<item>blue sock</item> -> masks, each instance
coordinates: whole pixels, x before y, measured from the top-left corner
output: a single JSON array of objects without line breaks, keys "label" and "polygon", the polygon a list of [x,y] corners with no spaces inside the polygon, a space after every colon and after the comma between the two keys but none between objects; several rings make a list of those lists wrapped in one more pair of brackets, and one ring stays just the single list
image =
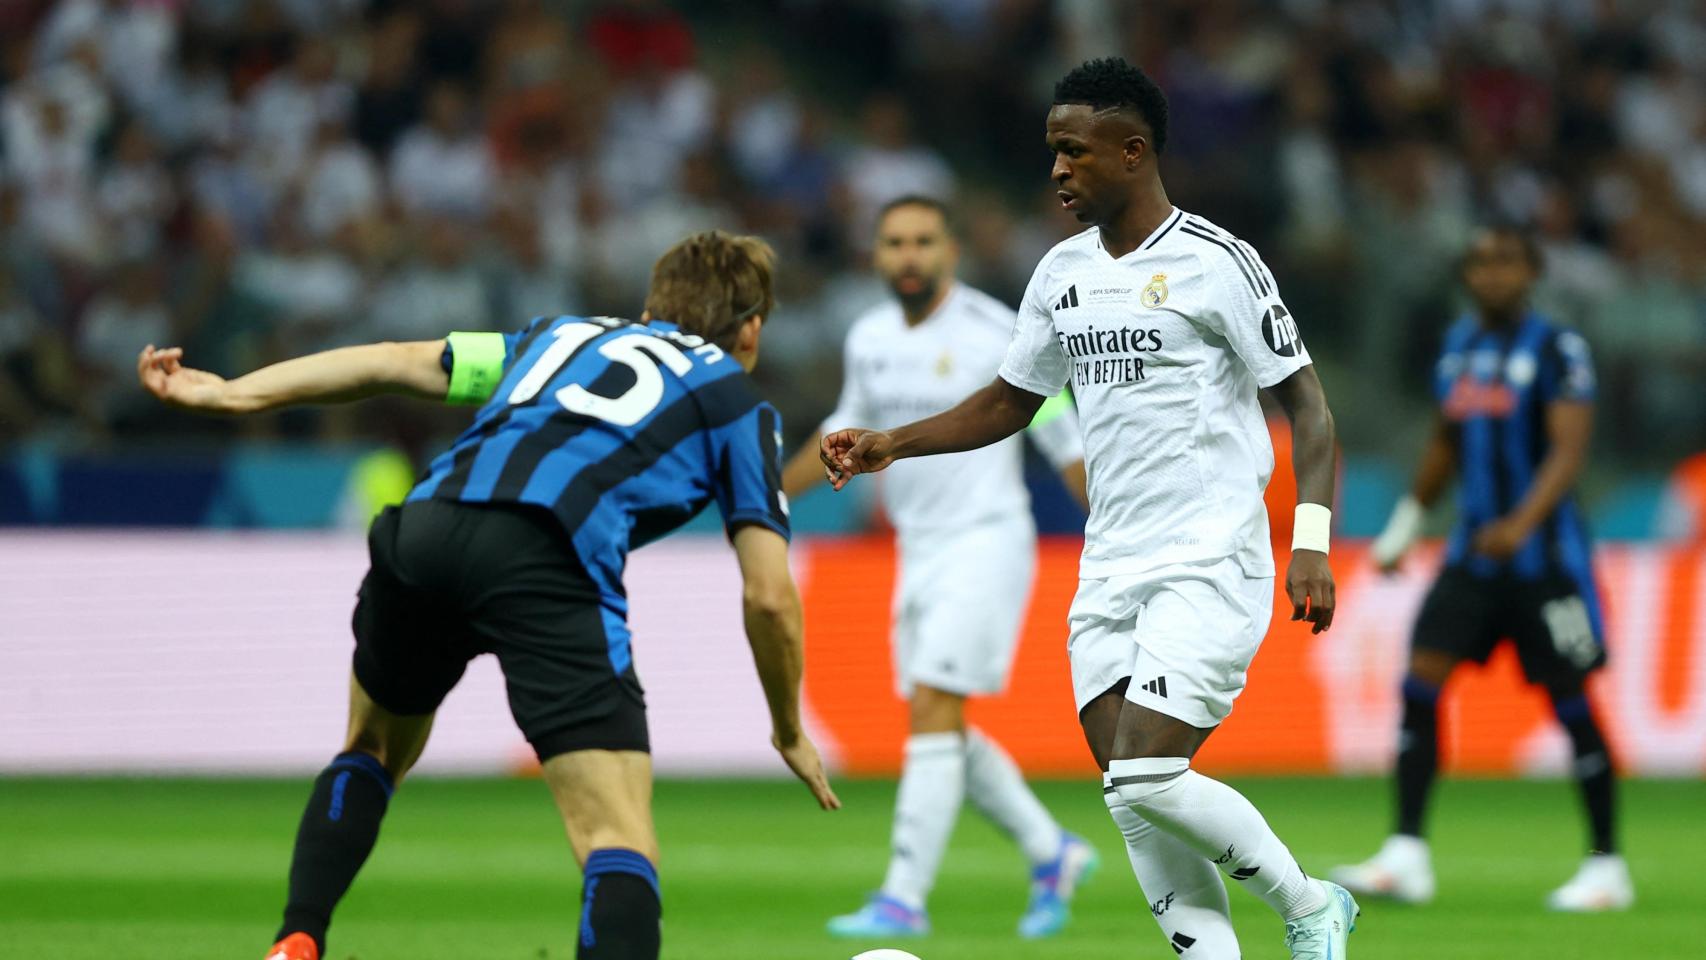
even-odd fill
[{"label": "blue sock", "polygon": [[594,850],[588,857],[584,871],[583,901],[577,953],[579,960],[656,960],[660,947],[661,900],[657,872],[651,861],[635,851],[617,848]]}]

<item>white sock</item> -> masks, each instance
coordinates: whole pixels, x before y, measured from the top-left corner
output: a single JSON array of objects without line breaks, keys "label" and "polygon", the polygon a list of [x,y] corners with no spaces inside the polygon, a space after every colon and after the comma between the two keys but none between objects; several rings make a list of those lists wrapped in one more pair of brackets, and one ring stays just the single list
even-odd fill
[{"label": "white sock", "polygon": [[1142,758],[1112,761],[1109,768],[1110,783],[1139,816],[1150,821],[1213,862],[1288,921],[1313,913],[1326,905],[1326,895],[1320,886],[1309,880],[1287,848],[1252,804],[1233,788],[1192,771],[1186,758]]},{"label": "white sock", "polygon": [[1029,787],[1015,763],[1000,745],[972,727],[966,734],[966,774],[967,796],[979,811],[1014,839],[1034,866],[1049,863],[1060,854],[1063,830]]},{"label": "white sock", "polygon": [[1163,934],[1181,956],[1236,960],[1241,956],[1230,917],[1227,892],[1218,870],[1210,861],[1133,811],[1104,778],[1104,797],[1110,814],[1125,840],[1128,857],[1151,911]]},{"label": "white sock", "polygon": [[966,753],[964,737],[956,732],[913,734],[906,743],[904,767],[898,790],[893,828],[891,859],[881,893],[921,911],[932,886],[965,795]]}]

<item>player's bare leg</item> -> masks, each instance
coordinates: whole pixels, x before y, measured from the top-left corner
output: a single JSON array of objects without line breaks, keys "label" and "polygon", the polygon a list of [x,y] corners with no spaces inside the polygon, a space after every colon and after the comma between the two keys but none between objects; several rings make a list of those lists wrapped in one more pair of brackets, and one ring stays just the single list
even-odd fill
[{"label": "player's bare leg", "polygon": [[1427,808],[1438,767],[1438,701],[1442,690],[1460,661],[1458,657],[1440,650],[1418,649],[1412,652],[1402,688],[1402,717],[1395,768],[1396,820],[1394,831],[1370,860],[1334,869],[1332,879],[1356,894],[1387,897],[1406,903],[1420,904],[1430,901],[1436,892],[1430,852],[1423,833]]},{"label": "player's bare leg", "polygon": [[394,785],[398,784],[419,759],[429,738],[435,714],[409,716],[394,714],[375,703],[352,674],[350,681],[349,719],[344,753],[362,753],[373,757],[384,769]]},{"label": "player's bare leg", "polygon": [[343,751],[318,775],[298,830],[289,879],[289,896],[276,943],[267,960],[316,960],[324,951],[326,933],[333,911],[372,850],[392,792],[420,756],[430,733],[433,715],[406,716],[394,714],[375,703],[352,674],[350,685],[349,725]]},{"label": "player's bare leg", "polygon": [[940,733],[965,733],[964,713],[966,698],[960,694],[920,684],[914,688],[909,704],[909,733],[913,735]]},{"label": "player's bare leg", "polygon": [[555,756],[543,764],[543,775],[561,815],[578,864],[584,866],[592,852],[602,849],[625,849],[635,851],[655,864],[660,856],[651,812],[652,788],[652,766],[649,754],[637,751],[581,750]]},{"label": "player's bare leg", "polygon": [[[1207,858],[1276,911],[1287,925],[1286,941],[1295,960],[1342,957],[1357,911],[1351,896],[1335,885],[1309,878],[1253,805],[1233,788],[1190,770],[1190,760],[1214,730],[1195,726],[1129,701],[1121,703],[1107,771],[1107,787],[1133,812],[1198,855]],[[1181,955],[1195,948],[1174,935],[1172,944]],[[1196,935],[1181,930],[1188,940]]]},{"label": "player's bare leg", "polygon": [[551,757],[543,765],[544,777],[562,816],[569,841],[585,876],[576,955],[581,960],[655,960],[659,952],[661,904],[656,868],[659,855],[651,809],[653,779],[650,754],[638,751],[579,750]]}]

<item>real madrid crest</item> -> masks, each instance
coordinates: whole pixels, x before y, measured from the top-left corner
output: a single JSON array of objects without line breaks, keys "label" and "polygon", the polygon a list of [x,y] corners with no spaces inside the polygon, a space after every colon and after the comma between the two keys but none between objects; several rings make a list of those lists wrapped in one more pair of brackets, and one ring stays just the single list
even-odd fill
[{"label": "real madrid crest", "polygon": [[935,374],[940,378],[948,377],[951,373],[953,367],[951,354],[945,351],[939,356],[935,366]]},{"label": "real madrid crest", "polygon": [[1165,274],[1159,273],[1153,276],[1151,281],[1141,290],[1141,301],[1146,307],[1155,308],[1164,304],[1168,296],[1168,288]]}]

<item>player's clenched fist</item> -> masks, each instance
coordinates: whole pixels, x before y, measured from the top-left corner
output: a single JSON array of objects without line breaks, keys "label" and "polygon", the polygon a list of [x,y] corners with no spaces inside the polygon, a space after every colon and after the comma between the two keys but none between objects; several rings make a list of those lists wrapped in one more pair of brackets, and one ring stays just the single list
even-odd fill
[{"label": "player's clenched fist", "polygon": [[825,466],[827,477],[835,490],[840,491],[855,475],[883,470],[894,461],[892,437],[886,432],[861,429],[848,429],[827,434],[823,439],[820,451],[820,458]]}]

